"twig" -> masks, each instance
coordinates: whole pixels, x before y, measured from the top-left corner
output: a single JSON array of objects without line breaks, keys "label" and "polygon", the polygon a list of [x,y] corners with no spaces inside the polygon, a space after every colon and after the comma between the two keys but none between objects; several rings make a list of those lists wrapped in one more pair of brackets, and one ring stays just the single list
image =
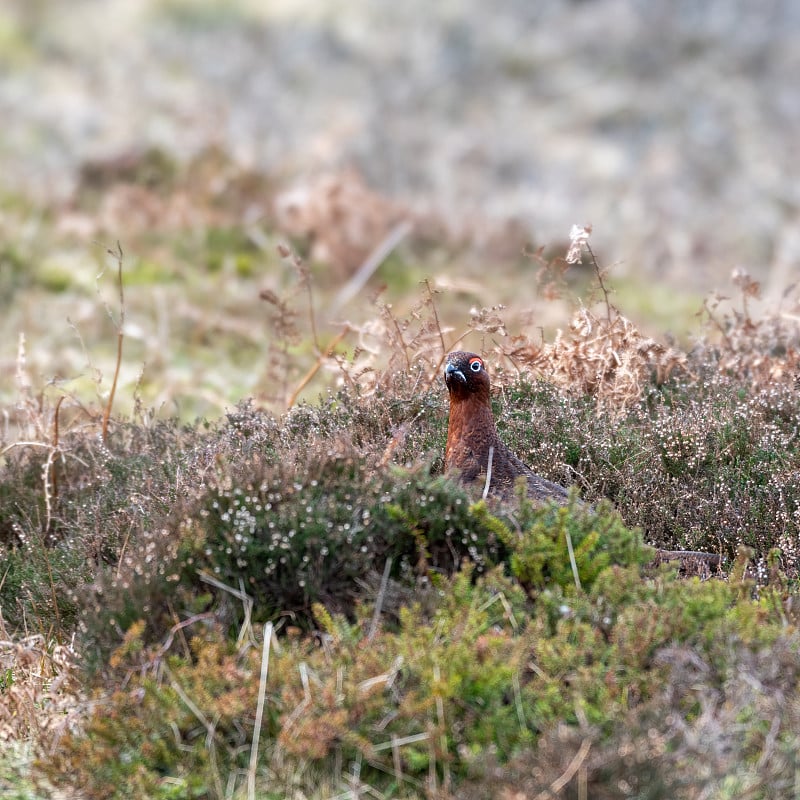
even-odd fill
[{"label": "twig", "polygon": [[390,320],[396,331],[399,344],[398,349],[402,350],[406,363],[406,367],[409,372],[411,371],[411,361],[408,352],[408,345],[406,344],[400,324],[396,316],[392,313],[391,306],[385,303],[382,307],[383,314]]},{"label": "twig", "polygon": [[12,450],[16,447],[45,447],[49,450],[53,450],[53,445],[43,442],[25,441],[23,442],[11,442],[11,444],[5,446],[0,452],[0,456],[5,455],[10,450]]},{"label": "twig", "polygon": [[326,359],[330,357],[336,347],[351,330],[349,325],[345,324],[339,334],[334,338],[326,349],[325,353],[320,355],[315,363],[301,380],[289,399],[287,405],[287,410],[293,407],[299,395],[306,386],[313,378],[319,370]]},{"label": "twig", "polygon": [[[49,585],[51,593],[52,600],[57,630],[60,638],[62,634],[58,597],[53,576],[52,567],[43,533],[42,538],[42,551],[47,569]],[[50,519],[49,496],[49,491],[47,485],[47,478],[48,468],[46,465],[45,470],[45,496],[48,507],[47,514],[47,525],[49,528]],[[52,456],[53,450],[51,449],[48,458]]]},{"label": "twig", "polygon": [[118,269],[118,279],[120,310],[120,319],[117,328],[117,355],[114,375],[107,404],[104,413],[102,425],[102,442],[107,442],[109,420],[116,390],[121,366],[124,334],[125,308],[123,283],[122,276],[123,259],[124,253],[118,240],[116,252],[108,250],[108,254],[117,259]]},{"label": "twig", "polygon": [[[449,764],[447,757],[447,738],[444,713],[444,705],[442,695],[437,689],[435,701],[437,715],[437,719],[440,730],[440,747],[442,751],[443,763],[442,767],[443,771],[443,790],[446,796],[450,790],[451,778]],[[435,663],[433,674],[436,685],[439,686],[441,678],[439,665]]]},{"label": "twig", "polygon": [[[709,304],[708,298],[703,299],[703,308],[707,315],[709,321],[717,330],[721,335],[726,344],[729,349],[734,349],[734,345],[723,324],[718,320]],[[726,299],[728,298],[720,298],[720,300]],[[716,309],[718,303],[715,306]]]},{"label": "twig", "polygon": [[374,687],[383,684],[388,688],[391,688],[403,663],[403,656],[397,656],[389,671],[362,681],[358,685],[359,692],[368,692]]},{"label": "twig", "polygon": [[389,576],[392,563],[392,558],[387,558],[383,574],[375,607],[373,614],[367,639],[368,643],[372,641],[378,629],[379,619],[388,584]]},{"label": "twig", "polygon": [[[292,265],[299,277],[301,287],[305,288],[307,296],[309,320],[311,329],[313,345],[318,353],[320,349],[314,307],[311,273],[301,257],[294,252],[287,244],[280,243],[277,248],[278,253],[282,258],[287,259],[291,258]],[[280,303],[276,303],[277,307],[282,310],[286,310],[286,306]],[[263,292],[262,299],[268,299]]]},{"label": "twig", "polygon": [[124,555],[132,532],[135,524],[135,523],[132,519],[128,526],[128,530],[123,540],[117,559],[116,577],[119,579],[125,566]]},{"label": "twig", "polygon": [[447,354],[443,331],[442,331],[434,298],[434,294],[429,281],[427,278],[423,281],[429,296],[430,306],[432,310],[438,334],[439,334],[443,357]]},{"label": "twig", "polygon": [[[53,453],[58,452],[59,444],[59,414],[61,405],[64,399],[64,395],[61,395],[56,404],[54,412],[53,431]],[[53,500],[57,502],[59,493],[58,484],[58,480],[55,465],[55,459],[53,459],[51,470],[51,476],[50,480],[52,489]]]},{"label": "twig", "polygon": [[242,584],[238,590],[220,581],[210,574],[204,571],[198,571],[198,576],[200,580],[224,591],[230,594],[242,602],[244,613],[244,621],[237,640],[237,647],[242,645],[250,629],[250,622],[253,606],[253,600],[245,591]]},{"label": "twig", "polygon": [[354,760],[351,764],[351,774],[348,779],[352,786],[351,795],[352,800],[359,800],[361,792],[361,784],[362,752],[357,752]]},{"label": "twig", "polygon": [[408,736],[397,738],[394,737],[389,741],[377,744],[372,746],[373,751],[378,752],[389,749],[426,740],[430,738],[430,734],[427,732],[414,734]]},{"label": "twig", "polygon": [[[366,758],[366,763],[378,771],[383,772],[389,776],[396,777],[396,773],[394,767],[390,768],[379,760]],[[425,784],[421,781],[403,773],[402,778],[404,782],[419,789],[420,793],[424,792]],[[347,795],[347,800],[351,800],[351,796]],[[335,800],[335,798],[330,799]]]},{"label": "twig", "polygon": [[270,645],[272,637],[273,623],[269,621],[264,627],[264,638],[256,715],[248,772],[248,800],[256,800],[256,771],[258,760],[258,748],[265,700],[266,686],[269,665]]},{"label": "twig", "polygon": [[582,588],[581,585],[577,566],[570,534],[568,529],[565,529],[565,533],[571,567],[572,568],[576,589],[580,592]]},{"label": "twig", "polygon": [[584,739],[579,749],[571,761],[564,773],[545,790],[537,794],[534,800],[547,800],[553,793],[557,796],[572,779],[578,770],[582,765],[591,747],[591,743],[588,739]]},{"label": "twig", "polygon": [[482,494],[482,499],[486,499],[488,496],[491,480],[494,448],[490,445],[489,449],[486,478],[484,488]]},{"label": "twig", "polygon": [[[767,762],[773,754],[779,731],[781,727],[782,715],[777,713],[773,718],[769,730],[766,735],[764,741],[764,746],[757,765],[757,770],[762,770]],[[759,685],[757,688],[763,692],[763,687]]]},{"label": "twig", "polygon": [[413,228],[409,220],[403,220],[393,227],[385,237],[370,253],[356,272],[339,292],[329,309],[329,313],[333,314],[346,304],[360,292],[372,275],[391,252]]},{"label": "twig", "polygon": [[284,734],[288,732],[297,719],[303,714],[308,706],[312,701],[309,678],[308,677],[308,669],[305,662],[301,662],[298,669],[304,694],[304,698],[285,719],[282,725],[282,729]]},{"label": "twig", "polygon": [[170,629],[167,637],[153,657],[150,660],[150,664],[154,664],[162,658],[168,651],[171,647],[175,637],[179,633],[185,628],[200,621],[214,618],[214,612],[203,612],[189,618],[176,622]]},{"label": "twig", "polygon": [[208,720],[201,710],[188,695],[183,689],[180,684],[172,673],[167,664],[163,662],[162,667],[168,678],[171,686],[189,709],[203,726],[207,730],[206,742],[211,755],[215,788],[218,797],[222,797],[223,793],[220,776],[216,764],[216,752],[214,739],[216,728],[216,723]]},{"label": "twig", "polygon": [[596,257],[587,239],[584,243],[583,243],[592,260],[592,262],[600,288],[603,293],[605,302],[608,322],[611,322],[612,316],[611,311],[613,307],[609,299],[609,292],[603,280],[604,271],[600,267]]},{"label": "twig", "polygon": [[392,734],[391,742],[392,746],[393,765],[395,774],[395,778],[398,783],[402,782],[403,778],[402,761],[400,753],[400,749],[397,743],[398,737],[394,734]]},{"label": "twig", "polygon": [[522,703],[521,693],[521,689],[518,672],[515,671],[512,678],[512,685],[514,692],[514,697],[517,716],[521,731],[525,731],[527,728],[527,724]]},{"label": "twig", "polygon": [[312,339],[315,349],[319,352],[320,348],[314,305],[313,290],[310,272],[299,256],[294,255],[294,264],[301,278],[301,284],[305,287],[307,295],[309,320],[312,334]]},{"label": "twig", "polygon": [[500,602],[503,607],[505,618],[508,619],[512,627],[516,631],[518,628],[518,624],[514,616],[513,611],[506,597],[502,592],[493,595],[490,599],[486,601],[479,607],[479,611],[483,612],[496,602]]},{"label": "twig", "polygon": [[55,460],[56,448],[49,446],[47,458],[42,471],[42,476],[45,504],[46,517],[44,527],[45,535],[49,532],[52,519],[52,505],[53,495],[52,488],[50,483],[53,472]]}]

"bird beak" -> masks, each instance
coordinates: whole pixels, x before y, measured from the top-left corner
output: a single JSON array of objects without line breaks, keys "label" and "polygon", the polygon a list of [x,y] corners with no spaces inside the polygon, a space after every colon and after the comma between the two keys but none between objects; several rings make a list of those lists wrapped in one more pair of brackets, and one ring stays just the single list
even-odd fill
[{"label": "bird beak", "polygon": [[447,363],[445,370],[445,381],[448,383],[452,376],[457,377],[461,382],[466,383],[466,378],[463,372],[454,365],[455,364]]}]

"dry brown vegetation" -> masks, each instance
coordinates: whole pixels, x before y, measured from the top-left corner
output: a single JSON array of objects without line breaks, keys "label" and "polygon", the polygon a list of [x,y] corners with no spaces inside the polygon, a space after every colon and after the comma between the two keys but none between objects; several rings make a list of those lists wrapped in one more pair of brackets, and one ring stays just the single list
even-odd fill
[{"label": "dry brown vegetation", "polygon": [[[796,714],[796,670],[775,667],[795,658],[800,504],[796,369],[799,340],[795,307],[756,319],[749,309],[759,287],[739,273],[740,306],[726,313],[709,301],[696,346],[689,350],[649,339],[610,302],[606,276],[586,249],[602,303],[578,304],[570,328],[549,341],[513,329],[501,308],[476,309],[461,331],[442,321],[442,293],[425,281],[419,301],[405,315],[378,301],[371,318],[321,342],[312,274],[300,257],[281,246],[295,283],[266,296],[273,334],[271,404],[287,410],[274,414],[246,402],[217,422],[195,425],[157,419],[140,406],[130,422],[113,413],[114,391],[94,406],[73,394],[34,391],[21,340],[17,362],[18,400],[5,418],[0,510],[3,739],[31,747],[9,763],[8,787],[22,793],[31,751],[39,755],[34,774],[42,787],[68,781],[79,796],[248,796],[255,785],[269,797],[328,797],[355,790],[390,797],[548,796],[724,797],[744,791],[763,798],[786,786],[795,764]],[[493,369],[498,424],[507,442],[543,475],[577,487],[593,504],[608,497],[618,508],[486,508],[439,474],[447,404],[439,380],[444,355],[469,336]],[[669,572],[640,572],[652,556],[641,539],[654,545],[719,552],[726,567],[713,580],[682,581]],[[120,364],[125,358],[123,290],[113,311]],[[297,398],[312,387],[328,392],[312,405]],[[124,283],[124,253],[114,255]],[[731,731],[745,713],[753,721]]]}]

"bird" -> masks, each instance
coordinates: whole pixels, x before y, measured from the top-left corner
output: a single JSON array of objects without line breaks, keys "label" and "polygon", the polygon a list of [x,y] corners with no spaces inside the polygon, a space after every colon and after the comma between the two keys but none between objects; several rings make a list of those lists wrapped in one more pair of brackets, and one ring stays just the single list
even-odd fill
[{"label": "bird", "polygon": [[[445,360],[444,379],[449,393],[450,407],[445,455],[445,472],[457,472],[461,482],[466,485],[482,485],[486,496],[507,500],[513,496],[516,483],[521,477],[525,479],[528,498],[539,503],[552,501],[565,506],[568,501],[567,489],[536,474],[515,455],[500,439],[496,427],[490,401],[490,380],[484,360],[476,353],[457,351],[448,354]],[[679,562],[681,573],[709,576],[711,568],[719,568],[722,562],[720,555],[696,551],[655,549],[653,565],[673,561]],[[593,506],[585,506],[591,511]]]},{"label": "bird", "polygon": [[448,354],[445,360],[444,379],[449,393],[450,405],[447,441],[445,453],[445,472],[457,472],[460,482],[466,485],[482,484],[486,496],[508,499],[513,495],[516,483],[521,477],[526,480],[528,497],[537,502],[552,500],[562,505],[567,503],[568,493],[565,488],[536,474],[515,455],[500,439],[496,427],[490,401],[490,380],[484,360],[476,353],[456,351]]}]

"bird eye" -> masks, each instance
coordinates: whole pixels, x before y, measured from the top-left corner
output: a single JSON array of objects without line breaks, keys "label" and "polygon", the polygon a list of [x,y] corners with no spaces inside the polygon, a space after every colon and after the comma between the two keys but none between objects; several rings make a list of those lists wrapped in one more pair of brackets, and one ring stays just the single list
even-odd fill
[{"label": "bird eye", "polygon": [[481,360],[476,358],[472,360],[469,365],[472,372],[478,372],[482,369],[482,364]]}]

